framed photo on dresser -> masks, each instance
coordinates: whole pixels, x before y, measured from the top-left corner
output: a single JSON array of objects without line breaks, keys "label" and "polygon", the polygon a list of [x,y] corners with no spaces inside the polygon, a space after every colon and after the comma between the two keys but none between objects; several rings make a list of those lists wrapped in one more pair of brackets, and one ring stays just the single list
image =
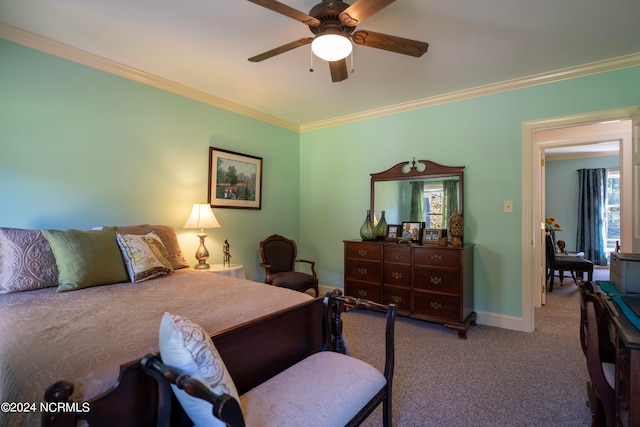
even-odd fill
[{"label": "framed photo on dresser", "polygon": [[422,237],[422,244],[437,244],[441,236],[442,238],[442,230],[440,229],[430,229],[426,228],[423,230]]},{"label": "framed photo on dresser", "polygon": [[398,238],[404,240],[409,240],[412,242],[419,243],[422,238],[422,230],[424,227],[424,222],[402,222],[401,228],[398,231]]}]

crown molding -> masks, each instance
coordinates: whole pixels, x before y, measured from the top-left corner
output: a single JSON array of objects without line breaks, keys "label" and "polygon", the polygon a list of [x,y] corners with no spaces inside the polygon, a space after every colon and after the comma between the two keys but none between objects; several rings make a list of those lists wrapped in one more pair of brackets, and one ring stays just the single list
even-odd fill
[{"label": "crown molding", "polygon": [[519,89],[606,72],[633,67],[640,66],[640,53],[628,55],[587,64],[529,76],[444,94],[357,113],[326,120],[309,123],[300,126],[300,131],[304,132],[382,116],[449,103]]},{"label": "crown molding", "polygon": [[0,37],[19,44],[78,63],[144,84],[201,102],[294,131],[299,132],[299,126],[295,124],[230,101],[189,87],[99,56],[21,29],[4,23],[0,22]]},{"label": "crown molding", "polygon": [[539,85],[631,67],[640,66],[640,53],[633,54],[583,65],[477,87],[411,101],[320,121],[298,125],[213,95],[177,83],[163,78],[52,40],[28,31],[0,22],[0,37],[19,44],[75,62],[204,103],[300,133],[423,108]]}]

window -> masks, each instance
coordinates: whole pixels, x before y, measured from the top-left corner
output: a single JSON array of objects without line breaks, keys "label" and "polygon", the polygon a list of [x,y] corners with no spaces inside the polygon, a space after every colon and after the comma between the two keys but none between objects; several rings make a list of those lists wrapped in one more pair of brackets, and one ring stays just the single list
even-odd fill
[{"label": "window", "polygon": [[424,194],[425,204],[424,202],[425,212],[426,228],[439,229],[443,228],[443,192],[442,183],[437,184],[425,184]]},{"label": "window", "polygon": [[606,251],[607,255],[615,251],[616,241],[620,241],[620,174],[619,170],[607,170],[607,199],[605,216],[606,214]]}]

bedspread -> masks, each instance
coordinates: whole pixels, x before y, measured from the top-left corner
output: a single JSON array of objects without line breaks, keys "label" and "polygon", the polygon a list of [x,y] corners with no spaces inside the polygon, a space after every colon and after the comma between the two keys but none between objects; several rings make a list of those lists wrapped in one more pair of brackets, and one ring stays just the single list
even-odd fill
[{"label": "bedspread", "polygon": [[[164,311],[182,315],[201,325],[209,332],[217,332],[247,321],[310,299],[309,295],[242,279],[238,279],[213,273],[187,269],[141,283],[121,283],[69,292],[55,293],[55,287],[0,296],[0,402],[41,402],[45,388],[61,379],[71,380],[76,386],[72,399],[84,402],[116,385],[121,364],[140,358],[150,352],[158,351],[158,328]],[[39,412],[18,414],[0,414],[0,425],[21,426],[39,424]]]}]

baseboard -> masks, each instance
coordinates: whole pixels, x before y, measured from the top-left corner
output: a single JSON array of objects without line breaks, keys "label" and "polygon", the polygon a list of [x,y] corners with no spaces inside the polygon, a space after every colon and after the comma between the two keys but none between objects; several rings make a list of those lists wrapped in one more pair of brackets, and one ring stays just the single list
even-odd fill
[{"label": "baseboard", "polygon": [[497,327],[512,330],[524,332],[532,332],[522,317],[511,316],[500,314],[484,312],[476,312],[477,316],[476,323],[481,325]]}]

